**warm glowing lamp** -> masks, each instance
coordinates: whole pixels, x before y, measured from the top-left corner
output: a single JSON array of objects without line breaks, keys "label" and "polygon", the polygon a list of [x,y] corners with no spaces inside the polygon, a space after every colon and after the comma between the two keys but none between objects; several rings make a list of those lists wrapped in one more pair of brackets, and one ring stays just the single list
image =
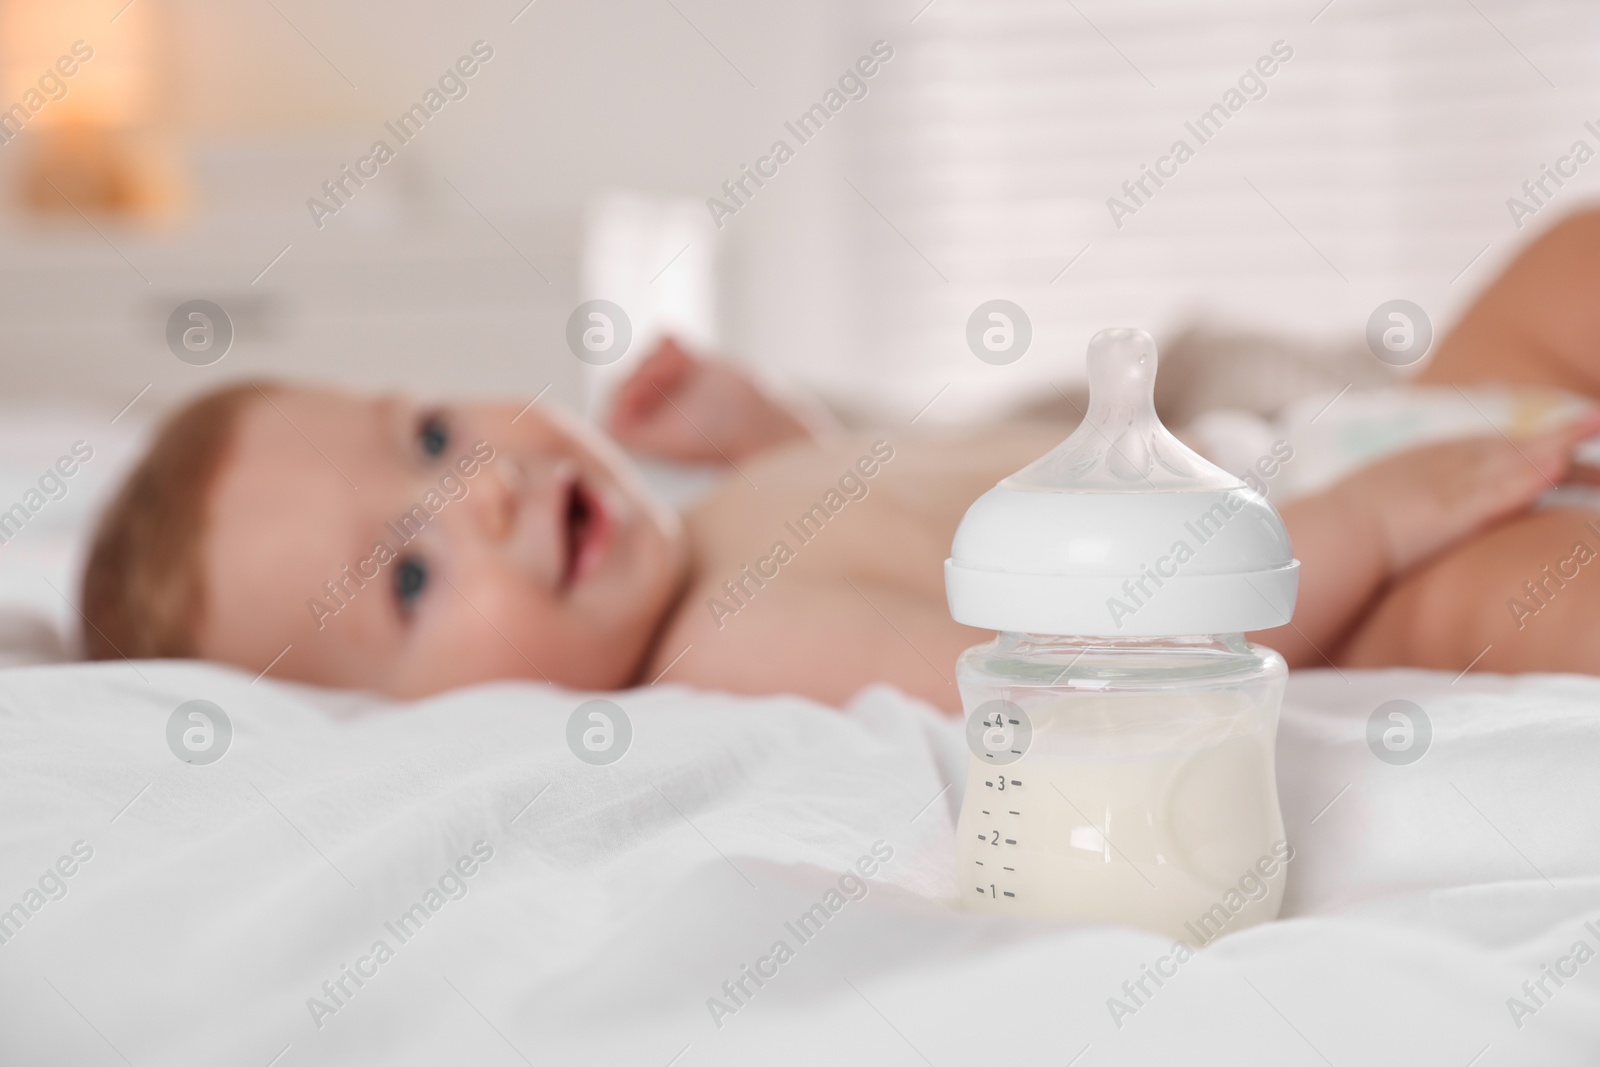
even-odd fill
[{"label": "warm glowing lamp", "polygon": [[153,56],[155,0],[0,0],[0,151],[29,151],[23,182],[23,200],[33,209],[46,212],[78,211],[131,215],[149,214],[172,203],[172,184],[157,147],[157,81]]}]

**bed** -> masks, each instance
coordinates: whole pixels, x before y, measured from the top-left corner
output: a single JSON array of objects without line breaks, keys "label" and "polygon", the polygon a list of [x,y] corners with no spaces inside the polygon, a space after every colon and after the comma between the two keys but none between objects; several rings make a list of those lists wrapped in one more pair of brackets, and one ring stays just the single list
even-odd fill
[{"label": "bed", "polygon": [[[409,704],[305,688],[207,665],[152,662],[52,665],[0,670],[0,910],[0,1061],[10,1064],[622,1063],[681,1067],[720,1063],[1023,1064],[1594,1064],[1600,1047],[1600,679],[1315,671],[1292,677],[1278,744],[1280,790],[1293,858],[1282,920],[1220,937],[1158,986],[1140,977],[1172,951],[1167,940],[1128,928],[982,918],[953,910],[953,830],[965,753],[957,726],[888,687],[865,690],[842,711],[787,697],[748,699],[661,685],[613,695],[634,730],[627,754],[607,766],[580,761],[567,742],[569,718],[588,695],[535,684],[495,684]],[[1405,767],[1379,761],[1366,744],[1369,714],[1389,699],[1415,700],[1434,726],[1427,755]],[[225,756],[206,766],[179,761],[167,740],[174,709],[196,699],[222,707],[233,729]]]}]

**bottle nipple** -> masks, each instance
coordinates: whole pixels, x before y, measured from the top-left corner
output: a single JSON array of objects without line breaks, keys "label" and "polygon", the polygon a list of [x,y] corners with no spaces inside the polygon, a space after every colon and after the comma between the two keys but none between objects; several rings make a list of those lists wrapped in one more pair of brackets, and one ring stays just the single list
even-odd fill
[{"label": "bottle nipple", "polygon": [[1211,464],[1184,445],[1163,426],[1154,407],[1154,387],[1158,361],[1155,340],[1144,330],[1127,328],[1102,329],[1090,341],[1087,357],[1087,375],[1090,387],[1089,409],[1078,429],[1054,450],[999,484],[1008,488],[1038,491],[1170,491],[1240,488],[1244,483]]}]

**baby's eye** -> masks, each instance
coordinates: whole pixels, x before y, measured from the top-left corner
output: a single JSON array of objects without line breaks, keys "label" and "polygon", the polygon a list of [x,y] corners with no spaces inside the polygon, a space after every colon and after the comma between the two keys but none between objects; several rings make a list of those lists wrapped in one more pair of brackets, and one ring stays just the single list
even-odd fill
[{"label": "baby's eye", "polygon": [[443,455],[448,447],[450,436],[448,425],[441,414],[431,413],[422,418],[418,425],[417,440],[424,454],[430,458],[437,458]]},{"label": "baby's eye", "polygon": [[421,559],[406,556],[397,563],[394,573],[394,592],[398,603],[403,611],[413,608],[416,600],[420,597],[427,583],[427,568]]}]

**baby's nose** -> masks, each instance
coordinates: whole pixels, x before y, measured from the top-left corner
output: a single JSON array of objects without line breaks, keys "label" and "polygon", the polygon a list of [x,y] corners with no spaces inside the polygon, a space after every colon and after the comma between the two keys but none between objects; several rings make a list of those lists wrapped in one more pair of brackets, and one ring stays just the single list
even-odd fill
[{"label": "baby's nose", "polygon": [[534,515],[544,513],[570,480],[576,465],[569,459],[542,461],[502,453],[485,467],[473,515],[483,536],[493,542],[503,541],[513,536],[525,508]]}]

